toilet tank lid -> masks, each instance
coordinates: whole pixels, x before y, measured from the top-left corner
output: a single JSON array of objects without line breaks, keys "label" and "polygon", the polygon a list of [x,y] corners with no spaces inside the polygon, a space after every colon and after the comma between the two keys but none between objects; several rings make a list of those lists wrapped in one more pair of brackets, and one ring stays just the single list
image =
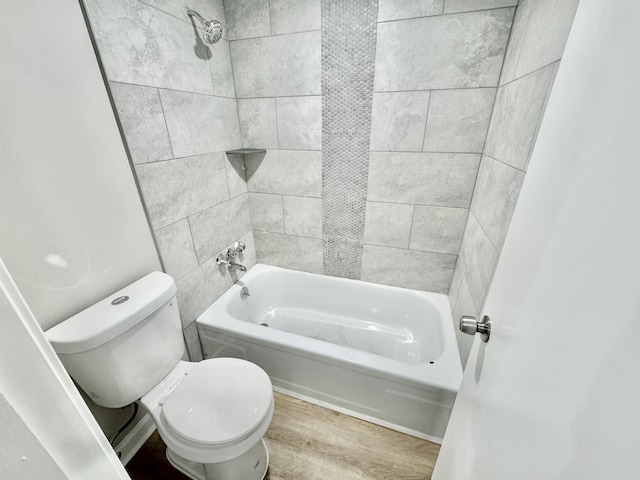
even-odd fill
[{"label": "toilet tank lid", "polygon": [[172,277],[162,272],[153,272],[53,327],[45,332],[46,337],[57,353],[76,353],[90,350],[106,343],[132,327],[158,310],[173,298],[177,290],[176,285]]}]

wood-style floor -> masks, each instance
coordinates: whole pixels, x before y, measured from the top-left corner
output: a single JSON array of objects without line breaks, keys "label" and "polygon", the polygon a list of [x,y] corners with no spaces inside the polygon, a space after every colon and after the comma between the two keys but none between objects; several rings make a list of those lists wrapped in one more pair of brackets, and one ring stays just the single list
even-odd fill
[{"label": "wood-style floor", "polygon": [[[266,437],[270,455],[270,464],[266,480],[413,480],[430,479],[439,450],[439,445],[406,435],[280,394],[276,393],[274,416]],[[175,470],[166,460],[164,451],[165,447],[156,432],[126,466],[132,480],[174,480],[187,478]]]}]

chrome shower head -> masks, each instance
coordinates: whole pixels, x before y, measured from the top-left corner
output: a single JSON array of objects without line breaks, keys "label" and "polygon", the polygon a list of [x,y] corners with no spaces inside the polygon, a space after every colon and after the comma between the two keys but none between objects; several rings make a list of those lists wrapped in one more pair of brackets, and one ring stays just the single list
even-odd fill
[{"label": "chrome shower head", "polygon": [[197,18],[201,23],[204,31],[203,36],[204,41],[209,44],[214,44],[221,38],[222,34],[222,26],[220,22],[216,20],[206,21],[200,14],[193,10],[188,10],[187,14],[192,17]]}]

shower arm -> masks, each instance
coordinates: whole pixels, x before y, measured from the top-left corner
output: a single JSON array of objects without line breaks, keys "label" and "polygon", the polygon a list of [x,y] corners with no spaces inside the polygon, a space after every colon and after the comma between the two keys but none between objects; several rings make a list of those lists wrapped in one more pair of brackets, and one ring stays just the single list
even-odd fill
[{"label": "shower arm", "polygon": [[203,28],[205,28],[206,24],[206,20],[197,12],[193,10],[188,10],[187,13],[190,17],[195,17],[199,20],[202,25]]}]

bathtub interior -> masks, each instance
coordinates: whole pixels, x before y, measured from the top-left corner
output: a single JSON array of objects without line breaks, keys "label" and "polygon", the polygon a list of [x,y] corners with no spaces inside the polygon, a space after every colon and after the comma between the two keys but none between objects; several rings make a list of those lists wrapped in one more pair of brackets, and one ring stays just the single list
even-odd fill
[{"label": "bathtub interior", "polygon": [[445,347],[443,327],[438,306],[428,299],[420,292],[337,278],[331,278],[275,268],[259,268],[252,269],[250,277],[243,281],[237,288],[247,287],[250,295],[242,299],[238,292],[230,291],[223,303],[229,316],[235,319],[381,356],[402,362],[413,364],[432,362],[441,356]]}]

